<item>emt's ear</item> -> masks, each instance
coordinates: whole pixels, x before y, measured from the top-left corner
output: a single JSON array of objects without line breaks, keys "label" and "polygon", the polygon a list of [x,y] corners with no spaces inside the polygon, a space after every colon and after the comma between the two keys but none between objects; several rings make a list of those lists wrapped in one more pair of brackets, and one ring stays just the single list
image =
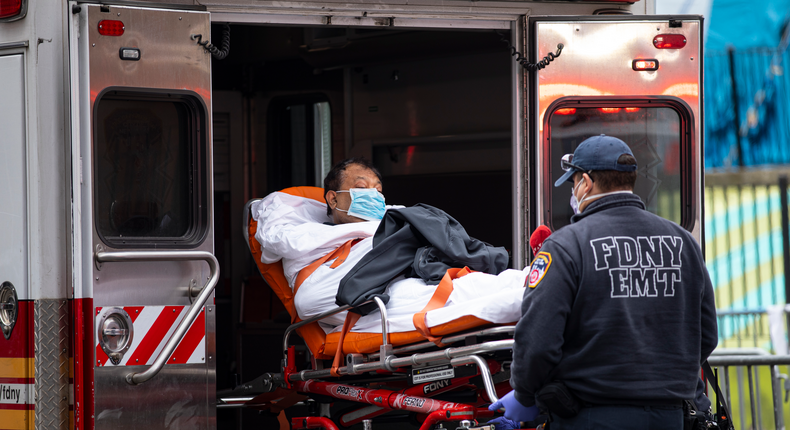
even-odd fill
[{"label": "emt's ear", "polygon": [[582,189],[583,189],[585,194],[591,191],[593,191],[592,190],[594,186],[594,182],[588,173],[582,173],[582,179],[586,182],[582,185]]},{"label": "emt's ear", "polygon": [[337,205],[337,194],[334,190],[330,190],[326,192],[325,200],[326,199],[328,205],[332,210],[336,209]]}]

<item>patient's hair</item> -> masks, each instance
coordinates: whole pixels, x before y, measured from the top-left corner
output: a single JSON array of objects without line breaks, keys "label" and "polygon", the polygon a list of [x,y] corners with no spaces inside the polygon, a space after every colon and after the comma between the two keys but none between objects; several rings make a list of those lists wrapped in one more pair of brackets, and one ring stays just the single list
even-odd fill
[{"label": "patient's hair", "polygon": [[[590,174],[591,179],[598,184],[602,192],[625,190],[633,190],[637,177],[637,171],[628,172],[624,172],[612,170],[601,170],[599,171],[592,171]],[[617,163],[621,165],[636,165],[637,161],[634,157],[628,154],[623,154],[618,158]]]},{"label": "patient's hair", "polygon": [[371,162],[363,157],[353,157],[342,161],[333,166],[333,167],[328,173],[324,180],[324,186],[325,200],[327,203],[327,215],[332,217],[332,209],[330,208],[326,199],[326,195],[327,191],[338,191],[345,177],[345,170],[351,165],[358,165],[370,170],[375,174],[380,181],[383,180],[380,173]]}]

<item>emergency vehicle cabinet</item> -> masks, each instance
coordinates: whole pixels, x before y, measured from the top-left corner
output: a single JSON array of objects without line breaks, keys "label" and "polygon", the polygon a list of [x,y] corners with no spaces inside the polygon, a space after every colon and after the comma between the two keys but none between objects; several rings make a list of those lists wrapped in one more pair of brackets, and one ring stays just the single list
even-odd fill
[{"label": "emergency vehicle cabinet", "polygon": [[570,222],[570,188],[553,188],[563,156],[592,134],[615,134],[631,145],[639,163],[637,191],[650,210],[677,223],[702,240],[702,17],[654,15],[655,1],[340,1],[310,2],[213,0],[175,3],[0,0],[0,329],[0,428],[154,429],[165,428],[267,428],[260,419],[217,397],[217,393],[269,372],[281,372],[282,336],[288,324],[276,318],[280,307],[259,276],[241,235],[243,202],[289,186],[318,185],[333,163],[351,156],[366,156],[381,170],[388,204],[429,203],[455,216],[473,236],[509,249],[513,268],[521,269],[530,262],[529,234],[540,224],[555,230]]}]

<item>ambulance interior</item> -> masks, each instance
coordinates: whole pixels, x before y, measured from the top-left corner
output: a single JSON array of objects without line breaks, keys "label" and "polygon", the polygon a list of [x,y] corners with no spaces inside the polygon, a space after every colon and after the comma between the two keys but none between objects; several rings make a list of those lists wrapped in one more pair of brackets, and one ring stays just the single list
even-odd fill
[{"label": "ambulance interior", "polygon": [[[288,315],[258,273],[241,235],[244,202],[290,186],[322,186],[322,179],[334,163],[351,156],[363,156],[373,161],[383,176],[383,190],[388,204],[410,205],[423,203],[438,207],[457,219],[472,236],[509,250],[513,247],[511,150],[513,60],[502,36],[493,31],[419,30],[396,28],[261,26],[231,24],[231,50],[227,58],[212,62],[215,252],[222,268],[221,280],[216,289],[217,319],[217,389],[222,390],[280,368],[282,334],[289,323]],[[218,410],[218,427],[248,428],[273,425],[273,417],[252,410]],[[213,24],[212,37],[218,40],[224,26]]]}]

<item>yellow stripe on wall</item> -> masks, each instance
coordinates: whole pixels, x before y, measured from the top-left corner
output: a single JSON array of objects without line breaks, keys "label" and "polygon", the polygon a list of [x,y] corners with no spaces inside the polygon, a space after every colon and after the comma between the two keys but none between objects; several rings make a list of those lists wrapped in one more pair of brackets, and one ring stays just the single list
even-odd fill
[{"label": "yellow stripe on wall", "polygon": [[0,357],[0,378],[34,378],[34,358],[16,358]]},{"label": "yellow stripe on wall", "polygon": [[11,430],[26,430],[34,428],[34,410],[6,410],[0,409],[0,428]]}]

